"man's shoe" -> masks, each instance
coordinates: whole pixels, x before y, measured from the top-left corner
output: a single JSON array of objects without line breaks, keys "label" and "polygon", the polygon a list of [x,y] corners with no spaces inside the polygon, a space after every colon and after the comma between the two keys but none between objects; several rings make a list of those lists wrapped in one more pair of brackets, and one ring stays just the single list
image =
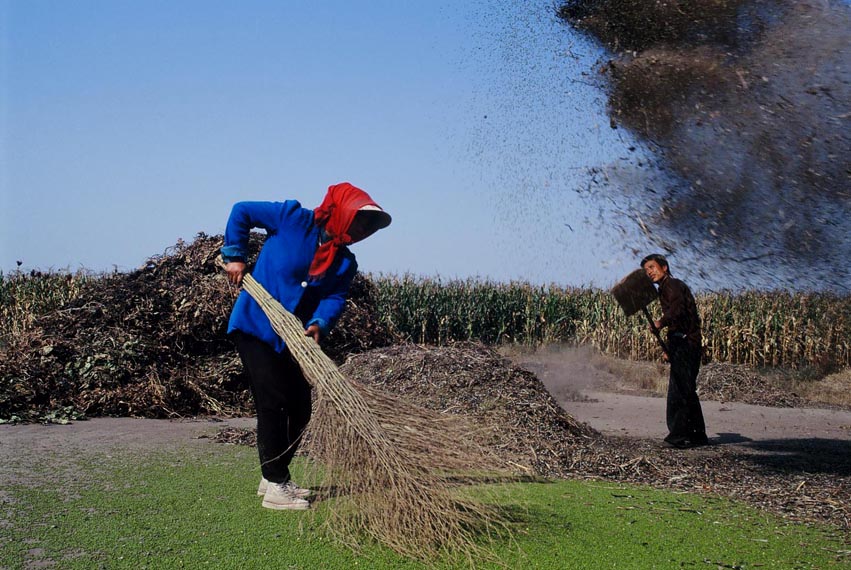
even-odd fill
[{"label": "man's shoe", "polygon": [[709,443],[708,438],[704,437],[704,438],[693,439],[689,438],[675,440],[667,443],[671,446],[678,449],[688,449],[708,445]]},{"label": "man's shoe", "polygon": [[691,441],[687,438],[683,437],[676,437],[670,435],[664,438],[664,442],[671,447],[679,449],[685,449],[691,447],[692,445]]},{"label": "man's shoe", "polygon": [[[290,487],[291,492],[297,497],[306,499],[314,493],[309,489],[302,488],[291,481],[287,483]],[[257,490],[257,496],[264,496],[268,487],[269,481],[264,478],[262,476]]]},{"label": "man's shoe", "polygon": [[686,438],[682,436],[677,436],[670,434],[665,437],[663,441],[668,444],[672,446],[676,446],[676,444],[684,440]]},{"label": "man's shoe", "polygon": [[704,433],[703,435],[695,436],[690,439],[691,445],[695,447],[708,445],[709,443],[708,437]]},{"label": "man's shoe", "polygon": [[299,489],[293,482],[281,483],[276,483],[268,482],[266,491],[263,499],[262,506],[266,508],[278,510],[305,510],[310,507],[310,503],[305,499],[295,495],[293,489]]}]

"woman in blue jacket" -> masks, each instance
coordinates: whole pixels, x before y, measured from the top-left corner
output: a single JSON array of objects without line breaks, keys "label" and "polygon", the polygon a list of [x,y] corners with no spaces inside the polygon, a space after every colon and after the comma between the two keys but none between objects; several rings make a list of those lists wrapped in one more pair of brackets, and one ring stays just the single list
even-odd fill
[{"label": "woman in blue jacket", "polygon": [[[245,262],[250,229],[265,228],[267,236],[252,272],[253,277],[288,310],[301,319],[305,326],[305,334],[318,342],[330,331],[342,313],[357,266],[355,258],[347,246],[365,238],[390,224],[391,218],[363,191],[347,182],[330,186],[322,204],[314,210],[305,209],[295,199],[284,202],[240,202],[235,204],[228,220],[221,252],[230,282],[239,286],[247,268]],[[262,474],[258,494],[263,495],[263,506],[272,509],[307,509],[310,490],[299,488],[291,479],[289,467],[311,414],[311,388],[283,340],[274,332],[266,315],[250,295],[243,291],[238,297],[231,314],[228,329],[249,377],[257,413],[257,442]]]}]

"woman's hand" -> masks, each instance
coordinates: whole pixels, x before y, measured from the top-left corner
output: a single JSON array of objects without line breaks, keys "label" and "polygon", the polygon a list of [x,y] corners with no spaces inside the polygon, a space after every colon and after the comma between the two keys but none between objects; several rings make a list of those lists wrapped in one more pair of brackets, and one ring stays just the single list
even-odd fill
[{"label": "woman's hand", "polygon": [[318,325],[312,323],[305,331],[305,336],[312,337],[316,343],[320,342],[321,335],[321,331]]},{"label": "woman's hand", "polygon": [[225,269],[227,273],[229,282],[237,286],[241,284],[245,272],[246,266],[245,262],[233,261],[227,263]]}]

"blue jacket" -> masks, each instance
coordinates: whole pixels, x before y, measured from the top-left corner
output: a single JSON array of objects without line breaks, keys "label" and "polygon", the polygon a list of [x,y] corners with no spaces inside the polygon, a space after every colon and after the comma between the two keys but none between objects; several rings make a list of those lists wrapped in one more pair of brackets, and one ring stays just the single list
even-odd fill
[{"label": "blue jacket", "polygon": [[[234,205],[228,220],[221,252],[224,261],[245,261],[251,228],[266,229],[267,237],[252,271],[253,277],[288,310],[298,316],[306,326],[317,323],[323,336],[327,334],[342,314],[351,283],[357,269],[356,257],[344,246],[340,249],[332,266],[321,279],[312,281],[308,278],[308,271],[318,245],[322,230],[314,224],[314,211],[303,208],[295,199],[284,202],[240,202]],[[246,291],[242,291],[235,302],[228,325],[228,333],[238,330],[257,337],[275,348],[280,353],[286,345],[273,329],[267,317],[260,307]]]}]

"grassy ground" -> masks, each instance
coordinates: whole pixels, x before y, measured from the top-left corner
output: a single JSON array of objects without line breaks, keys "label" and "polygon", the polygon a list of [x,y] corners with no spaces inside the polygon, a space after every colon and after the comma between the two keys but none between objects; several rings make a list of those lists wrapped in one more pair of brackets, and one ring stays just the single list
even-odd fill
[{"label": "grassy ground", "polygon": [[[314,513],[269,511],[261,508],[255,492],[258,475],[254,449],[213,444],[137,457],[115,454],[65,459],[60,474],[52,470],[50,458],[41,457],[26,480],[18,474],[3,482],[0,501],[0,569],[35,568],[280,568],[295,569],[459,567],[406,560],[376,545],[366,545],[356,554],[322,536],[322,507]],[[847,568],[851,562],[848,547],[833,529],[793,524],[730,501],[601,482],[562,481],[549,483],[516,483],[477,488],[471,491],[511,513],[514,540],[497,541],[492,547],[498,559],[509,568],[551,569],[650,568]],[[496,568],[496,564],[476,560],[475,567]]]}]

